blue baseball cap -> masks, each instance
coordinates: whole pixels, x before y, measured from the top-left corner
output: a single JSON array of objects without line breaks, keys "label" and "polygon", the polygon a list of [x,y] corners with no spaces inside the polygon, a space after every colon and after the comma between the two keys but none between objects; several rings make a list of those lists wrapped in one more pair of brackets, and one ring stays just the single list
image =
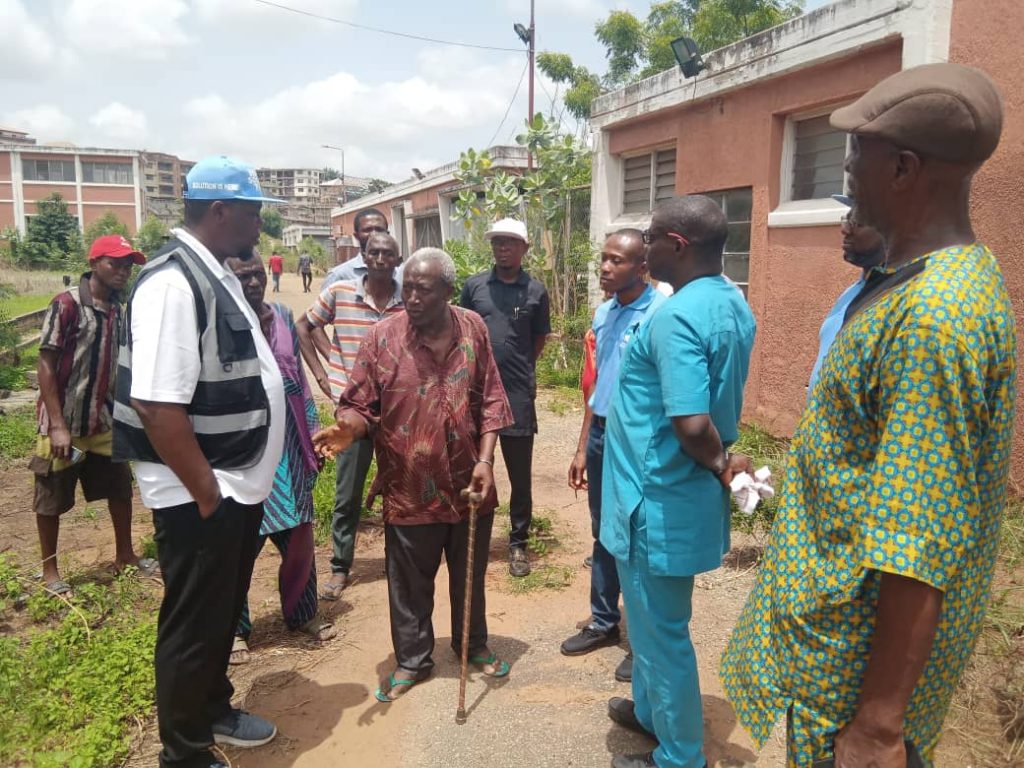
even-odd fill
[{"label": "blue baseball cap", "polygon": [[268,197],[263,195],[255,169],[241,161],[225,156],[211,156],[198,161],[187,174],[184,195],[185,200],[234,200],[265,203],[285,203],[285,200]]}]

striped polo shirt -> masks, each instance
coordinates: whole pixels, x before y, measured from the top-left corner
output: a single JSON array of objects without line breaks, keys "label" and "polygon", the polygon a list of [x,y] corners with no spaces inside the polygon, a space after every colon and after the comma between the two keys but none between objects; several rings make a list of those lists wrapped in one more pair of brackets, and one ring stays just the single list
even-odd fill
[{"label": "striped polo shirt", "polygon": [[[121,321],[121,308],[118,297],[114,296],[104,309],[96,305],[91,295],[88,272],[81,277],[79,286],[57,295],[46,310],[39,349],[58,352],[56,382],[64,418],[72,437],[86,437],[109,431],[112,427],[112,412],[118,333]],[[37,404],[38,431],[42,435],[49,435],[51,420],[40,395]]]},{"label": "striped polo shirt", "polygon": [[365,285],[366,277],[358,280],[344,280],[335,282],[323,289],[313,306],[306,313],[307,320],[314,327],[320,328],[333,327],[334,333],[332,338],[327,371],[333,397],[337,400],[345,388],[359,347],[370,327],[388,315],[403,311],[400,282],[395,281],[394,292],[387,305],[381,310],[377,309],[366,294]]}]

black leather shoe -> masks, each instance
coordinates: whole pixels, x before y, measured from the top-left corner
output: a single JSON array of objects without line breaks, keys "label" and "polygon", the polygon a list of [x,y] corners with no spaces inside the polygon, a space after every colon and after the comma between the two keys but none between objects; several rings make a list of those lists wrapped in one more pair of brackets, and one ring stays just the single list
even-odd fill
[{"label": "black leather shoe", "polygon": [[623,755],[614,758],[611,764],[613,768],[657,768],[656,764],[653,758],[653,752],[639,754]]},{"label": "black leather shoe", "polygon": [[631,682],[632,676],[633,658],[633,654],[630,650],[627,654],[616,668],[614,675],[616,681],[626,683]]},{"label": "black leather shoe", "polygon": [[634,709],[634,701],[628,698],[612,697],[608,703],[608,716],[615,723],[623,727],[646,736],[657,742],[657,737],[643,726],[636,717]]},{"label": "black leather shoe", "polygon": [[589,624],[577,634],[569,638],[561,644],[561,654],[569,656],[583,655],[600,648],[618,644],[620,637],[620,630],[616,625],[605,631],[598,630]]}]

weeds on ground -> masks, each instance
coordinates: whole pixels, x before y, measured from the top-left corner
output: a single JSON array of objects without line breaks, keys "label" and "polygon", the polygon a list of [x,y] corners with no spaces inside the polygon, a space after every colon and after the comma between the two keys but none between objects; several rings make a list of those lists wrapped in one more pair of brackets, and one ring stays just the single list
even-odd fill
[{"label": "weeds on ground", "polygon": [[35,413],[31,407],[22,408],[0,415],[0,465],[9,464],[15,461],[22,459],[30,454],[35,446],[37,429]]},{"label": "weeds on ground", "polygon": [[547,409],[559,417],[572,413],[578,413],[582,416],[584,408],[583,397],[578,387],[569,387],[559,386],[548,389]]},{"label": "weeds on ground", "polygon": [[[325,461],[313,489],[314,515],[314,532],[315,542],[319,545],[325,544],[331,541],[332,522],[335,499],[336,477],[336,461],[332,459]],[[376,476],[377,470],[375,457],[371,463],[363,493],[364,505],[361,512],[361,519],[371,517],[377,513],[365,507],[365,497]],[[324,403],[318,409],[321,425],[328,426],[335,423],[332,405]]]},{"label": "weeds on ground", "polygon": [[557,565],[545,563],[534,564],[530,574],[524,577],[509,577],[510,593],[519,595],[542,590],[549,590],[560,591],[568,587],[572,584],[575,573],[575,569],[571,566]]},{"label": "weeds on ground", "polygon": [[0,389],[5,389],[15,391],[23,390],[28,388],[28,374],[36,370],[39,352],[38,344],[12,355],[4,358],[0,363]]},{"label": "weeds on ground", "polygon": [[139,718],[148,715],[154,703],[154,687],[152,658],[156,632],[155,597],[130,571],[106,586],[85,583],[76,585],[74,597],[66,601],[49,596],[19,572],[9,557],[0,556],[0,611],[8,611],[28,594],[27,607],[36,624],[23,637],[0,637],[0,764],[87,768],[103,768],[120,763],[129,750],[129,736]]},{"label": "weeds on ground", "polygon": [[762,428],[754,425],[741,425],[738,440],[730,448],[731,452],[744,454],[751,458],[755,470],[767,465],[772,473],[772,483],[776,495],[771,499],[761,501],[751,515],[745,515],[733,504],[732,525],[733,529],[759,538],[767,534],[770,530],[775,518],[782,492],[788,447],[788,441],[776,438]]}]

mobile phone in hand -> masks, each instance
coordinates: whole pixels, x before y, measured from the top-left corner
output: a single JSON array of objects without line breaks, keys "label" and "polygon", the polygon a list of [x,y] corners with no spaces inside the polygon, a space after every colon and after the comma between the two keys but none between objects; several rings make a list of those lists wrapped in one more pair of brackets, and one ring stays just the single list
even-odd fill
[{"label": "mobile phone in hand", "polygon": [[86,453],[74,446],[71,445],[69,455],[69,464],[74,465],[79,463],[85,459]]}]

